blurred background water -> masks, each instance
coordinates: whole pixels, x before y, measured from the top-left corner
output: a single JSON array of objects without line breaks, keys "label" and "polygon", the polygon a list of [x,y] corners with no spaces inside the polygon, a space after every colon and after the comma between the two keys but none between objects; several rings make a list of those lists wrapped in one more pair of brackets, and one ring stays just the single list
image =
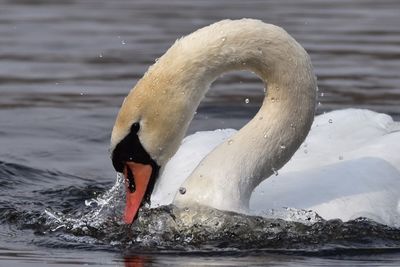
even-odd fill
[{"label": "blurred background water", "polygon": [[[63,174],[61,179],[46,180],[50,187],[76,186],[78,192],[75,201],[89,198],[79,186],[92,183],[101,191],[110,187],[116,178],[108,153],[109,139],[114,120],[124,97],[151,64],[178,38],[218,20],[249,17],[282,26],[302,44],[311,56],[318,79],[319,92],[317,113],[349,107],[366,108],[390,114],[396,119],[400,119],[400,2],[396,0],[337,0],[333,1],[313,0],[230,1],[214,0],[189,1],[179,0],[168,1],[98,0],[75,1],[71,0],[0,0],[0,155],[1,167],[0,201],[2,211],[17,210],[22,204],[14,199],[28,198],[31,210],[43,210],[51,202],[50,198],[35,202],[35,195],[28,193],[39,189],[35,187],[42,176],[41,172]],[[263,86],[258,78],[248,73],[236,72],[224,76],[215,82],[198,110],[189,132],[227,127],[240,128],[258,109],[263,97]],[[36,235],[14,228],[11,217],[0,219],[0,264],[10,264],[15,261],[18,266],[27,266],[47,264],[79,265],[83,264],[110,265],[124,264],[123,256],[116,251],[85,252],[74,247],[73,251],[56,249],[50,251],[35,243]],[[279,266],[362,265],[366,261],[371,265],[398,266],[400,261],[399,254],[382,255],[333,256],[328,259],[269,254],[238,254],[229,255],[203,255],[179,257],[160,255],[135,255],[124,262],[133,266],[141,262],[180,265],[246,264]],[[11,171],[10,164],[16,164],[18,170],[25,168],[23,172]],[[10,178],[19,177],[14,185]]]}]

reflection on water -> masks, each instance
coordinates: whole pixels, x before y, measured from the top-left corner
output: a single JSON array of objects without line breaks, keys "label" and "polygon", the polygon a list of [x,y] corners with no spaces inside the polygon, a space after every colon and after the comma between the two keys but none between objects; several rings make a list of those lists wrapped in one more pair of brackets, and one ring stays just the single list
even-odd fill
[{"label": "reflection on water", "polygon": [[[314,266],[372,264],[397,267],[400,258],[399,254],[384,255],[358,252],[354,255],[334,253],[327,259],[267,253],[231,252],[224,254],[159,255],[127,252],[125,256],[99,244],[93,252],[92,240],[72,235],[65,239],[56,231],[43,235],[43,211],[50,208],[66,214],[73,212],[86,212],[85,200],[92,198],[111,187],[115,176],[107,150],[111,130],[118,108],[127,92],[154,61],[179,37],[220,19],[250,17],[282,26],[302,44],[310,54],[318,77],[319,92],[317,112],[346,107],[364,107],[400,117],[400,102],[399,77],[400,61],[399,0],[370,1],[354,0],[321,1],[317,0],[257,1],[209,1],[150,1],[106,0],[90,1],[4,0],[0,8],[0,128],[0,213],[0,260],[8,265],[17,262],[19,266],[41,266],[45,260],[49,265],[70,265],[93,264],[137,266],[150,264],[193,265],[244,265],[248,264],[264,266],[266,261],[275,266]],[[201,105],[189,131],[230,127],[239,128],[257,111],[263,96],[262,84],[255,76],[247,73],[236,72],[217,80]]]}]

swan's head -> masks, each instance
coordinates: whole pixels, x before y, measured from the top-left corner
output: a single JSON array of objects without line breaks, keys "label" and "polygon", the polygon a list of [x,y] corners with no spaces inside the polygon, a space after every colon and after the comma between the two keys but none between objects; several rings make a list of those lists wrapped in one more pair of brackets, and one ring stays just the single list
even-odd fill
[{"label": "swan's head", "polygon": [[111,138],[111,152],[113,165],[117,172],[124,173],[126,188],[126,206],[124,216],[125,222],[132,223],[136,216],[139,208],[144,202],[149,200],[160,170],[172,156],[176,152],[190,122],[192,112],[187,109],[188,106],[184,100],[170,93],[168,95],[165,91],[172,92],[176,91],[175,85],[168,82],[164,83],[160,79],[154,87],[154,80],[145,75],[125,99],[118,114],[113,130]]}]

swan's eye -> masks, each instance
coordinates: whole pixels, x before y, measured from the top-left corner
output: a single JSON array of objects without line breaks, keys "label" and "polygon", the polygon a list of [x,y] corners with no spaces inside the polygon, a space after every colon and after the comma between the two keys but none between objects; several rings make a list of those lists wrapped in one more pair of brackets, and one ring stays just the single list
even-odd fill
[{"label": "swan's eye", "polygon": [[140,128],[140,124],[137,122],[136,122],[132,124],[131,129],[131,133],[134,132],[134,133],[138,133],[138,132]]}]

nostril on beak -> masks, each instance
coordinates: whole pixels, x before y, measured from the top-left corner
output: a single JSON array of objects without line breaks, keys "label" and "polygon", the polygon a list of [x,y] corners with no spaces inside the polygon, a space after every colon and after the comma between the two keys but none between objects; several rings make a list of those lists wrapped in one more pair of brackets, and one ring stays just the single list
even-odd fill
[{"label": "nostril on beak", "polygon": [[131,193],[134,193],[136,190],[135,182],[134,180],[134,176],[130,168],[128,166],[127,169],[127,177],[126,177],[128,185],[128,188]]}]

